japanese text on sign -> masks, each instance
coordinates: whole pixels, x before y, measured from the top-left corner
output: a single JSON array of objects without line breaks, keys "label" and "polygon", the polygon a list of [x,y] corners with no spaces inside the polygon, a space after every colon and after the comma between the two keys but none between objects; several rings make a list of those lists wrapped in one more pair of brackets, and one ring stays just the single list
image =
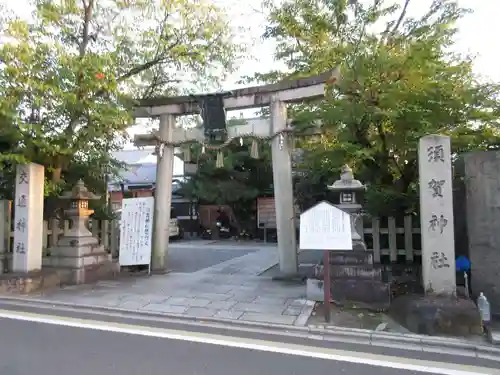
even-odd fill
[{"label": "japanese text on sign", "polygon": [[445,180],[438,180],[432,179],[432,180],[428,182],[428,186],[430,190],[431,188],[432,193],[432,197],[435,198],[437,197],[442,198],[443,196],[443,185],[445,184]]},{"label": "japanese text on sign", "polygon": [[438,218],[438,216],[433,214],[430,219],[429,222],[429,230],[435,231],[439,231],[441,235],[442,234],[444,229],[447,225],[448,224],[448,220],[441,214]]},{"label": "japanese text on sign", "polygon": [[444,253],[445,252],[433,252],[431,258],[431,264],[433,268],[434,269],[449,268],[450,266],[448,260],[448,259]]},{"label": "japanese text on sign", "polygon": [[432,146],[428,147],[427,151],[428,159],[429,162],[443,162],[445,161],[444,156],[444,149],[442,145],[435,145],[437,146]]},{"label": "japanese text on sign", "polygon": [[[29,184],[30,182],[29,167],[25,165],[19,165],[17,169],[16,178],[16,191],[14,227],[14,238],[13,251],[16,255],[17,259],[24,258],[27,254],[27,247],[29,235],[28,220],[29,198]],[[26,260],[22,260],[21,263],[25,261]]]},{"label": "japanese text on sign", "polygon": [[352,250],[351,220],[350,215],[336,207],[326,202],[322,202],[300,214],[300,250]]},{"label": "japanese text on sign", "polygon": [[121,266],[136,265],[142,265],[149,264],[151,260],[151,253],[152,217],[154,201],[154,197],[137,198],[125,199],[123,203],[120,224],[120,239],[119,262]]}]

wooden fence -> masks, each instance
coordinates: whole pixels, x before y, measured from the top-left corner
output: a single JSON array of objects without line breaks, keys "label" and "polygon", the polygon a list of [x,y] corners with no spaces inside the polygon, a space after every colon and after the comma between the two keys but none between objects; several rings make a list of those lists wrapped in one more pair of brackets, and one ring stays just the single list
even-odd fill
[{"label": "wooden fence", "polygon": [[[363,227],[364,239],[369,250],[373,250],[375,263],[419,263],[421,254],[420,225],[418,217],[412,216],[405,216],[404,218],[398,219],[392,217],[386,218],[364,218]],[[99,239],[100,243],[114,256],[118,255],[119,228],[116,222],[108,221],[89,220],[89,226],[93,235]],[[49,255],[47,251],[50,247],[55,245],[62,234],[69,229],[70,221],[66,221],[60,226],[57,220],[44,221],[44,228],[43,245],[45,249],[44,254]],[[9,238],[5,241],[0,241],[0,252],[12,252],[12,241],[14,234],[10,223],[2,227],[11,227]]]},{"label": "wooden fence", "polygon": [[[99,239],[99,243],[104,246],[106,250],[114,256],[118,255],[119,228],[116,222],[112,221],[107,221],[89,220],[89,228],[93,236]],[[70,220],[65,220],[62,226],[57,219],[46,221],[43,222],[43,243],[44,255],[50,255],[50,247],[54,246],[63,234],[70,229]],[[13,244],[14,232],[12,226],[8,224],[11,228],[9,238],[2,244],[0,240],[0,252],[4,252],[11,253],[13,249]]]},{"label": "wooden fence", "polygon": [[374,250],[374,263],[407,263],[420,262],[421,251],[420,222],[419,217],[408,215],[398,220],[394,217],[382,218],[365,218],[363,225],[364,240],[369,250]]}]

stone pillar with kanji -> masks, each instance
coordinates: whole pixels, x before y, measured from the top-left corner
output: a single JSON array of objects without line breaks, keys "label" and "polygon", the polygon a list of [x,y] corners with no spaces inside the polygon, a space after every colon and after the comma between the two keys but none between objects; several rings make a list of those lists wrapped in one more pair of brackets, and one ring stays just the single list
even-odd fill
[{"label": "stone pillar with kanji", "polygon": [[27,273],[40,270],[42,266],[43,234],[44,187],[44,166],[32,163],[30,164],[21,164],[17,166],[16,175],[14,210],[14,231],[12,272]]},{"label": "stone pillar with kanji", "polygon": [[420,192],[420,209],[422,252],[422,268],[423,286],[426,294],[441,295],[455,295],[456,291],[455,248],[453,206],[451,146],[450,137],[439,135],[428,135],[419,140],[419,170]]}]

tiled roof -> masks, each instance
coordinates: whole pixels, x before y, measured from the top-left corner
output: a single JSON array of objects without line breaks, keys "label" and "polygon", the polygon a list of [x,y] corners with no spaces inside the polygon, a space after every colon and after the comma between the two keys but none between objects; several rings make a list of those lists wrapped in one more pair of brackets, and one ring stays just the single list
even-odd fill
[{"label": "tiled roof", "polygon": [[[146,148],[142,150],[138,149],[113,152],[113,157],[122,162],[128,164],[128,167],[120,173],[120,176],[112,181],[111,180],[109,185],[111,190],[116,190],[121,189],[119,185],[123,183],[125,187],[137,185],[154,185],[156,182],[156,156],[151,153],[155,150],[152,148]],[[174,163],[174,177],[181,178],[184,174],[184,162],[179,158],[175,156]]]},{"label": "tiled roof", "polygon": [[156,157],[153,153],[155,148],[148,147],[143,149],[136,149],[116,151],[112,153],[112,156],[118,160],[124,163],[130,164],[147,163],[156,163]]},{"label": "tiled roof", "polygon": [[123,171],[120,175],[120,180],[127,184],[154,184],[156,181],[156,164],[150,163],[146,163],[142,164],[134,164],[129,166],[128,170]]}]

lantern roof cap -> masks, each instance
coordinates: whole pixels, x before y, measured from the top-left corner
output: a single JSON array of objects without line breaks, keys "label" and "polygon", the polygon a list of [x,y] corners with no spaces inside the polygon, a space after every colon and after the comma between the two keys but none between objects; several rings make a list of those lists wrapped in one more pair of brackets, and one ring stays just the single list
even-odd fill
[{"label": "lantern roof cap", "polygon": [[339,191],[349,191],[364,190],[365,186],[360,181],[355,179],[351,168],[346,164],[342,167],[341,172],[340,179],[336,181],[331,185],[327,186],[328,190]]},{"label": "lantern roof cap", "polygon": [[61,196],[61,199],[78,200],[96,200],[100,198],[101,197],[97,195],[88,190],[83,181],[80,179],[73,188],[69,191],[64,192]]}]

